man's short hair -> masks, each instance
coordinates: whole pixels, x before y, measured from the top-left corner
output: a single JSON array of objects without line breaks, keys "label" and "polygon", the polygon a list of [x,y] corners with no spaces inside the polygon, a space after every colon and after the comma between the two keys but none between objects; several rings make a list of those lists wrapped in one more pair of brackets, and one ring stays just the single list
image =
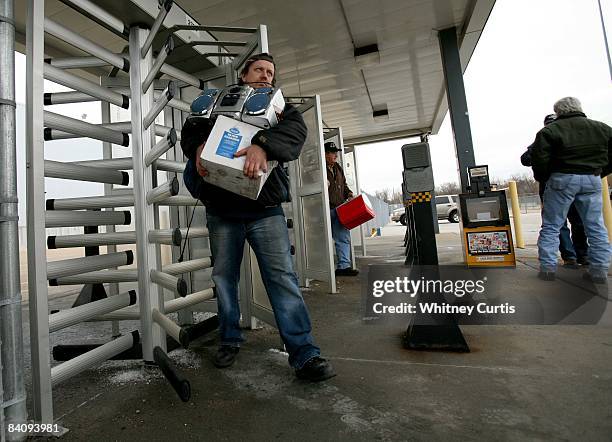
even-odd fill
[{"label": "man's short hair", "polygon": [[[256,61],[262,60],[267,61],[273,64],[274,68],[274,76],[272,80],[272,86],[275,86],[276,80],[276,66],[273,58],[271,54],[265,53],[261,53],[250,56],[246,61],[240,73],[240,77],[242,76],[247,74],[249,70],[251,65]],[[239,85],[243,85],[244,83],[241,78],[239,78],[238,83]]]},{"label": "man's short hair", "polygon": [[564,97],[556,102],[553,107],[554,111],[558,115],[566,114],[574,112],[583,112],[580,101],[574,97]]}]

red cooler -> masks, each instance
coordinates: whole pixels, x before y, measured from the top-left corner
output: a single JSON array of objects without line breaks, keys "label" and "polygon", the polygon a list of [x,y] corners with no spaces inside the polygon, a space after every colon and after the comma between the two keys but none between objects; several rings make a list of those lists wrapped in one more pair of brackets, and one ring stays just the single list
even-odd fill
[{"label": "red cooler", "polygon": [[362,194],[336,208],[339,221],[346,228],[350,230],[374,218],[375,214],[367,197]]}]

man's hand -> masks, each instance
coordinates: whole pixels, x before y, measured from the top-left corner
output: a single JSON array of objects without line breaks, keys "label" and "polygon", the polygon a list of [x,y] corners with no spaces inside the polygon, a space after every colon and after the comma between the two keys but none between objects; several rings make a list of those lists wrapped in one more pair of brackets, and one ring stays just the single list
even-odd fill
[{"label": "man's hand", "polygon": [[246,156],[246,159],[243,171],[244,175],[252,179],[258,178],[263,173],[267,173],[267,153],[258,145],[253,144],[233,154],[236,157]]},{"label": "man's hand", "polygon": [[197,170],[200,176],[204,177],[208,175],[208,172],[206,168],[201,164],[201,160],[200,158],[202,151],[204,147],[204,143],[197,148],[195,160]]}]

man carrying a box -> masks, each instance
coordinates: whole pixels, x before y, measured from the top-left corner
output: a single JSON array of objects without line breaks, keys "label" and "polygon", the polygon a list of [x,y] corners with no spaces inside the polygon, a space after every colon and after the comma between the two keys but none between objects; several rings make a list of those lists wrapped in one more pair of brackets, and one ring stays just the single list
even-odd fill
[{"label": "man carrying a box", "polygon": [[338,218],[336,208],[348,200],[353,199],[353,194],[347,185],[344,173],[342,168],[337,162],[337,152],[342,149],[337,148],[334,142],[328,142],[324,144],[326,165],[327,165],[327,176],[329,201],[331,212],[332,236],[334,240],[336,253],[337,257],[336,276],[356,276],[359,272],[351,267],[350,254],[350,231],[341,224]]},{"label": "man carrying a box", "polygon": [[[221,343],[213,363],[219,368],[229,367],[234,362],[243,339],[239,322],[240,318],[238,286],[245,239],[249,242],[255,253],[280,334],[288,352],[290,365],[295,368],[297,377],[305,380],[320,381],[334,377],[335,373],[330,363],[320,356],[320,350],[313,342],[309,314],[299,289],[297,276],[294,272],[287,227],[281,203],[289,199],[289,180],[281,164],[273,169],[263,187],[257,200],[252,200],[206,182],[198,177],[209,174],[199,161],[204,144],[211,130],[211,124],[187,120],[183,128],[181,146],[189,161],[185,173],[185,181],[191,193],[202,201],[206,207],[207,221],[214,265],[212,277],[216,287]],[[235,156],[245,156],[244,175],[254,179],[267,169],[267,161],[289,162],[298,158],[306,138],[307,129],[300,113],[290,105],[286,105],[277,125],[269,129],[259,131],[251,140],[251,145],[237,152]],[[269,54],[259,54],[248,58],[241,73],[240,84],[247,84],[255,88],[273,86],[275,81],[275,64]]]}]

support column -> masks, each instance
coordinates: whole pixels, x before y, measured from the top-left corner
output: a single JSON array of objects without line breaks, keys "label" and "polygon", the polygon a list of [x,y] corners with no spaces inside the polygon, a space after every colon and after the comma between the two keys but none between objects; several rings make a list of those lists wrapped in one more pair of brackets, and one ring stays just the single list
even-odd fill
[{"label": "support column", "polygon": [[166,350],[165,334],[163,330],[152,318],[153,309],[164,312],[163,288],[152,285],[150,278],[150,269],[161,269],[161,261],[158,245],[148,242],[148,232],[159,228],[155,207],[146,201],[146,193],[153,188],[154,176],[152,169],[146,166],[144,158],[154,144],[154,123],[145,129],[143,123],[143,116],[147,114],[153,106],[153,88],[143,95],[141,89],[142,81],[146,76],[152,65],[152,55],[150,50],[144,58],[140,57],[142,44],[148,35],[148,31],[134,26],[130,31],[129,45],[130,49],[130,73],[132,136],[131,142],[133,159],[135,227],[137,238],[138,295],[140,308],[141,331],[143,359],[147,362],[153,362],[153,348],[159,346],[162,350]]},{"label": "support column", "polygon": [[0,348],[0,439],[15,440],[24,438],[4,431],[8,424],[21,424],[26,422],[27,417],[23,373],[23,350],[20,281],[18,226],[18,212],[16,160],[15,85],[14,67],[14,41],[15,37],[14,16],[14,0],[0,0],[0,125],[3,129],[0,133],[0,273]]},{"label": "support column", "polygon": [[458,45],[456,27],[440,30],[438,34],[443,67],[447,97],[455,143],[458,167],[462,192],[466,192],[469,181],[467,173],[468,167],[475,166],[475,162],[469,117]]},{"label": "support column", "polygon": [[44,175],[43,102],[44,89],[43,78],[44,42],[44,0],[28,0],[27,20],[26,121],[27,206],[28,250],[28,292],[30,319],[30,338],[32,366],[33,408],[33,418],[36,423],[53,423],[53,409],[50,362],[46,248]]}]

